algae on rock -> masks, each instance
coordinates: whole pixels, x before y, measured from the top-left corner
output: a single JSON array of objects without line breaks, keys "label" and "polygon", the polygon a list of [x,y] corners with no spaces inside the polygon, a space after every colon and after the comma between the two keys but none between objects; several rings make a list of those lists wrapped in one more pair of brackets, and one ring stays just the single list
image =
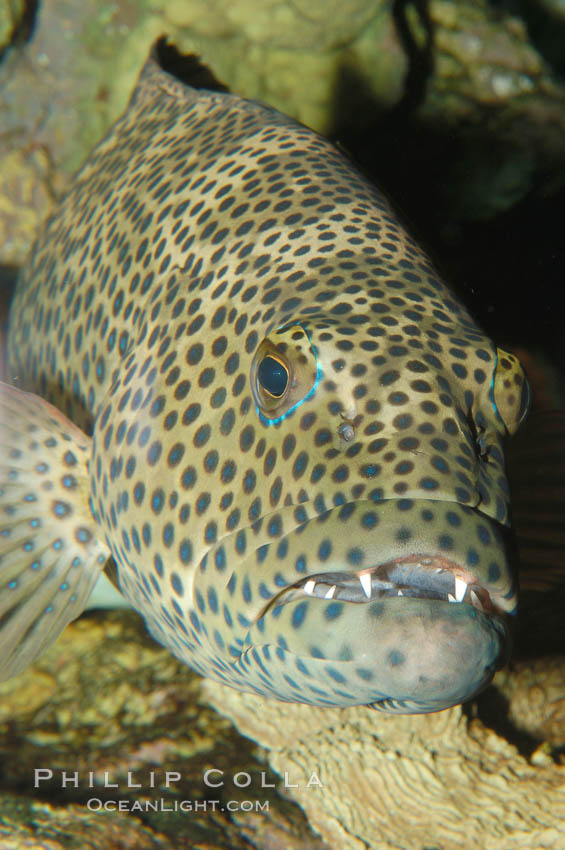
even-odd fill
[{"label": "algae on rock", "polygon": [[[328,850],[309,827],[301,809],[282,794],[279,778],[265,763],[257,746],[237,733],[226,719],[210,709],[200,695],[201,678],[152,641],[136,613],[89,613],[67,627],[55,645],[30,668],[13,679],[0,683],[0,792],[0,846],[23,850],[32,840],[43,841],[50,850],[131,847],[158,850],[196,846],[213,850],[247,850],[249,837],[259,850],[283,843],[293,850]],[[212,768],[215,788],[205,782],[205,771]],[[245,807],[247,801],[262,803],[263,808]],[[233,781],[237,773],[243,773],[242,786]],[[124,811],[116,811],[121,799]]]}]

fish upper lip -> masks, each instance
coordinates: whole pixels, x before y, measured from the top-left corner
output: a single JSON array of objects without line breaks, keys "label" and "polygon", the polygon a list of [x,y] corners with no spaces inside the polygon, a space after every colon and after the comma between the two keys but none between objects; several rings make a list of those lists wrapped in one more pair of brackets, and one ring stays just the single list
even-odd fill
[{"label": "fish upper lip", "polygon": [[476,576],[459,565],[441,556],[419,555],[408,555],[375,566],[355,571],[334,571],[312,574],[289,586],[272,599],[269,606],[282,602],[281,596],[288,597],[288,601],[297,598],[298,594],[303,597],[314,597],[360,604],[387,598],[403,597],[425,599],[436,599],[444,602],[469,604],[485,614],[500,614],[488,591],[478,580]]}]

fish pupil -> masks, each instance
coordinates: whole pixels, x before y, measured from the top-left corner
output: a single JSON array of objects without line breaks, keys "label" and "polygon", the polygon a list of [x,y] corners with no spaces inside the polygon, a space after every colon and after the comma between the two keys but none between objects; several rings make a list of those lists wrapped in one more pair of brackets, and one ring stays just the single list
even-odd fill
[{"label": "fish pupil", "polygon": [[288,370],[284,364],[270,355],[266,355],[260,364],[258,370],[258,380],[264,390],[271,396],[278,399],[282,397],[288,385],[289,375]]}]

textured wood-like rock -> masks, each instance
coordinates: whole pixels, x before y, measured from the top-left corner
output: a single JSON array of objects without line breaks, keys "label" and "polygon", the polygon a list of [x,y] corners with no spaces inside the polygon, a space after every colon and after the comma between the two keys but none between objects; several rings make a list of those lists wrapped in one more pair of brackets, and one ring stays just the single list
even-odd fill
[{"label": "textured wood-like rock", "polygon": [[558,847],[565,827],[565,767],[546,757],[541,764],[531,764],[512,745],[476,720],[469,723],[460,706],[434,715],[410,717],[385,716],[366,708],[313,710],[306,706],[271,703],[206,682],[205,691],[213,705],[231,718],[240,731],[268,748],[270,764],[279,772],[307,776],[315,769],[325,786],[321,789],[300,787],[292,791],[313,825],[331,846],[359,850],[377,846],[383,850],[429,846],[443,850],[462,847],[466,850],[511,850]]},{"label": "textured wood-like rock", "polygon": [[546,743],[552,748],[565,748],[565,661],[561,656],[552,658],[539,658],[514,663],[512,672],[507,672],[497,677],[498,690],[508,701],[509,706],[508,719],[515,727],[533,738]]}]

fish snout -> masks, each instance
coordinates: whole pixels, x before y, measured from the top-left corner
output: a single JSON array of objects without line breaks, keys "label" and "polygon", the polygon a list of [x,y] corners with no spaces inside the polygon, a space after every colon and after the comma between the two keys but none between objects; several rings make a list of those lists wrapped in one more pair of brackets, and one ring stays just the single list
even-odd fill
[{"label": "fish snout", "polygon": [[[260,647],[277,645],[276,656],[269,668],[274,696],[318,704],[370,704],[390,712],[421,713],[440,710],[470,698],[488,684],[494,672],[506,662],[509,644],[508,616],[515,590],[505,553],[503,538],[486,518],[471,509],[449,503],[414,501],[411,506],[392,501],[376,505],[363,501],[329,511],[327,516],[316,518],[288,536],[287,559],[301,566],[302,575],[277,591],[261,611],[247,634],[246,643],[260,653]],[[407,511],[413,510],[413,522],[420,518],[416,535],[407,534]],[[440,517],[451,516],[452,534],[441,533]],[[436,521],[425,528],[420,519],[432,513]]]}]

